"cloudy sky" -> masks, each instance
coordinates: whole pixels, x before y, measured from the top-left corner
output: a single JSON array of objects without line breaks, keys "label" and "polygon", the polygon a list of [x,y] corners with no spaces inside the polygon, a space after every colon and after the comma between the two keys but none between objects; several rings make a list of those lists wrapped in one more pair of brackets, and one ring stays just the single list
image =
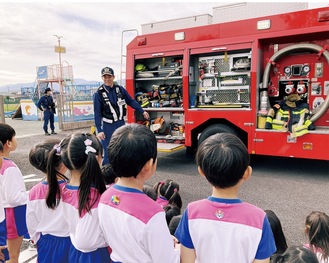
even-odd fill
[{"label": "cloudy sky", "polygon": [[[36,78],[36,67],[57,64],[59,63],[59,56],[54,51],[54,46],[59,43],[54,35],[62,36],[60,45],[66,47],[66,54],[62,54],[62,60],[73,66],[73,74],[75,78],[100,81],[100,71],[103,66],[112,66],[118,79],[120,75],[121,36],[123,30],[136,29],[141,33],[141,25],[153,22],[205,14],[213,15],[213,8],[225,4],[230,1],[204,2],[196,2],[168,1],[161,3],[157,1],[137,3],[123,2],[75,2],[69,1],[65,3],[60,1],[47,2],[0,2],[0,87],[11,84],[34,82]],[[328,5],[328,2],[317,0],[316,3],[309,4],[309,8]],[[134,35],[127,32],[125,40]]]}]

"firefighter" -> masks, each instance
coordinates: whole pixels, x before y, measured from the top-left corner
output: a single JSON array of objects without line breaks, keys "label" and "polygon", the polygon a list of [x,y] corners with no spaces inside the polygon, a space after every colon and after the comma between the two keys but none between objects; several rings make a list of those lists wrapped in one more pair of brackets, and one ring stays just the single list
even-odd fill
[{"label": "firefighter", "polygon": [[49,136],[50,134],[48,131],[48,124],[50,121],[51,134],[58,134],[55,132],[54,119],[54,115],[56,112],[55,104],[51,95],[51,90],[50,88],[46,88],[44,93],[46,94],[40,98],[37,104],[37,106],[40,110],[44,112],[44,123],[43,128],[46,136]]},{"label": "firefighter", "polygon": [[127,104],[142,114],[145,119],[150,119],[149,115],[141,106],[138,102],[131,97],[125,89],[114,82],[115,75],[113,69],[109,67],[106,67],[101,70],[101,75],[104,82],[98,89],[95,93],[93,97],[94,109],[94,118],[95,124],[97,131],[97,136],[101,141],[104,151],[104,155],[102,165],[108,164],[109,162],[107,148],[113,133],[117,128],[125,124],[126,108]]},{"label": "firefighter", "polygon": [[316,128],[310,120],[310,113],[309,104],[302,102],[299,93],[291,92],[286,98],[285,100],[280,102],[276,104],[269,110],[266,121],[265,128],[268,129],[280,130],[285,131],[289,131],[293,137],[298,137],[308,133],[309,130],[313,130]]}]

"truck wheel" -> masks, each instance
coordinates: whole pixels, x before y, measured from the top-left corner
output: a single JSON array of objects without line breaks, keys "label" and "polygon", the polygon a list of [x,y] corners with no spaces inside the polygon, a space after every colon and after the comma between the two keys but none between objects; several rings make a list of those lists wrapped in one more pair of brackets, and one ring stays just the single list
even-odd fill
[{"label": "truck wheel", "polygon": [[201,134],[198,141],[198,146],[206,139],[210,136],[215,134],[218,133],[230,133],[235,135],[238,136],[237,132],[234,129],[227,125],[223,124],[215,124],[206,128]]}]

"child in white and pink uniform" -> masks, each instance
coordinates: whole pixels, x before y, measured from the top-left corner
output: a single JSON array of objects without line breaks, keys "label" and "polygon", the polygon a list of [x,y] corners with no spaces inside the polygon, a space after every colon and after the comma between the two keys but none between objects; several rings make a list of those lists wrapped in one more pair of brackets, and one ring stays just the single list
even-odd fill
[{"label": "child in white and pink uniform", "polygon": [[[63,218],[63,203],[61,200],[61,190],[65,185],[68,179],[64,174],[67,169],[62,163],[61,158],[55,154],[53,157],[56,164],[57,178],[54,178],[58,183],[59,188],[52,193],[49,193],[49,184],[55,184],[51,180],[47,173],[47,168],[48,156],[52,151],[56,151],[60,141],[59,139],[49,139],[35,145],[30,151],[29,156],[29,160],[32,166],[46,174],[46,179],[34,186],[33,186],[29,193],[29,200],[27,206],[27,213],[26,217],[30,238],[37,246],[38,257],[37,258],[38,263],[43,263],[54,262],[65,263],[69,262],[69,251],[72,245],[69,235],[69,230],[67,222]],[[49,198],[52,198],[52,194],[57,196],[55,203],[49,202]]]}]

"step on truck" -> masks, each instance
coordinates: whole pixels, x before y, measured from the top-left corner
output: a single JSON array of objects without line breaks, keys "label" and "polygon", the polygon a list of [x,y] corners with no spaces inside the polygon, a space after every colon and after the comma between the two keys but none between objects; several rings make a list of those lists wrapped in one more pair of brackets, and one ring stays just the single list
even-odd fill
[{"label": "step on truck", "polygon": [[155,134],[158,141],[160,151],[171,151],[185,147],[190,152],[194,152],[200,143],[213,134],[227,132],[235,134],[246,144],[250,154],[325,160],[329,159],[329,7],[324,7],[269,16],[168,31],[137,36],[127,45],[126,66],[126,88],[152,117],[146,121],[141,114],[128,107],[128,121],[149,126]]}]

